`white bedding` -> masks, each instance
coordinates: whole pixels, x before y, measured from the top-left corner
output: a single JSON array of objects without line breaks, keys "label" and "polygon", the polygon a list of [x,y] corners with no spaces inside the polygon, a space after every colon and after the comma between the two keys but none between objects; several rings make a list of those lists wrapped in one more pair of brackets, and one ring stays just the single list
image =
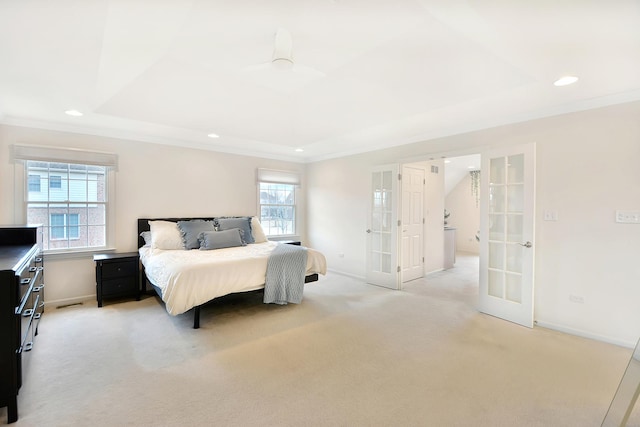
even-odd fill
[{"label": "white bedding", "polygon": [[[151,282],[160,289],[168,312],[172,315],[178,315],[215,298],[232,293],[254,290],[264,288],[267,262],[270,253],[278,243],[269,241],[262,243],[250,244],[246,246],[212,250],[160,250],[145,246],[139,249],[141,260],[145,268],[146,275]],[[307,248],[307,265],[306,274],[326,274],[326,259],[320,252]]]}]

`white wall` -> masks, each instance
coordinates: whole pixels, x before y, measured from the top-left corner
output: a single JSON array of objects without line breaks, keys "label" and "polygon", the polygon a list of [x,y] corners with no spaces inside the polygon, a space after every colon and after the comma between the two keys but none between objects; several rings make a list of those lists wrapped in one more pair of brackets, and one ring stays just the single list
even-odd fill
[{"label": "white wall", "polygon": [[[3,201],[0,207],[0,224],[23,223],[20,206],[14,206],[14,166],[10,163],[9,148],[11,144],[48,145],[118,153],[119,166],[115,176],[115,239],[112,243],[119,252],[137,251],[137,218],[146,217],[241,215],[257,215],[257,201],[256,168],[268,168],[297,171],[303,175],[298,200],[298,228],[303,241],[305,237],[305,200],[304,165],[259,158],[108,138],[11,126],[0,126],[0,195]],[[91,298],[95,295],[95,276],[94,263],[89,255],[74,259],[46,258],[47,302],[53,305]]]},{"label": "white wall", "polygon": [[[421,142],[379,151],[308,164],[301,192],[308,197],[300,202],[306,213],[306,243],[325,253],[330,268],[360,277],[365,275],[365,237],[370,168],[375,165],[427,160],[445,155],[452,156],[476,153],[490,146],[536,142],[537,146],[537,178],[535,255],[535,320],[541,325],[632,346],[640,334],[640,237],[640,225],[619,224],[614,221],[615,209],[640,210],[640,101]],[[304,165],[129,141],[0,125],[0,223],[15,223],[13,199],[13,168],[9,161],[8,145],[18,143],[84,148],[119,153],[120,167],[117,174],[116,245],[120,251],[135,250],[136,218],[144,216],[254,214],[256,209],[255,167],[265,167],[304,171]],[[47,300],[62,300],[94,295],[94,274],[92,260],[54,260],[47,263]],[[544,210],[558,211],[558,222],[543,221]],[[570,295],[584,298],[582,304],[570,301]]]},{"label": "white wall", "polygon": [[464,178],[452,189],[445,199],[445,205],[450,214],[448,221],[448,226],[456,228],[456,250],[470,253],[479,254],[479,244],[475,237],[480,227],[480,210],[475,197],[471,191],[471,177],[467,173]]},{"label": "white wall", "polygon": [[[311,245],[325,253],[331,268],[364,277],[366,209],[370,168],[375,165],[475,153],[486,147],[536,142],[537,146],[537,178],[535,255],[535,318],[538,324],[630,346],[634,345],[640,334],[640,311],[637,307],[640,300],[640,225],[617,224],[613,215],[616,209],[640,210],[640,102],[625,104],[548,118],[401,146],[389,149],[309,164],[307,169],[308,195],[308,234]],[[544,210],[558,211],[558,222],[547,222],[542,220]],[[584,297],[584,304],[571,302],[570,295]],[[338,258],[337,253],[345,253],[344,258]]]}]

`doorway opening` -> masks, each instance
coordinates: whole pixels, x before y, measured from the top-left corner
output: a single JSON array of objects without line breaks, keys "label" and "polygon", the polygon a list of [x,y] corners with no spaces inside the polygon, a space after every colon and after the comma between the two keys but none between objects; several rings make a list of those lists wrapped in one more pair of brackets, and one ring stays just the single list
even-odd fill
[{"label": "doorway opening", "polygon": [[[400,258],[403,284],[421,278],[427,278],[434,273],[446,271],[463,274],[477,286],[479,282],[479,245],[480,201],[479,183],[481,162],[480,154],[468,155],[406,163],[402,164],[402,202],[400,207],[401,231]],[[422,268],[418,276],[414,265],[419,256],[422,262]],[[416,175],[424,185],[421,189],[417,186]],[[416,230],[420,230],[422,238],[418,240]],[[417,221],[422,223],[420,227],[416,227]],[[415,201],[417,197],[421,198],[420,202]]]},{"label": "doorway opening", "polygon": [[[468,268],[479,263],[480,245],[480,188],[481,158],[480,154],[462,156],[444,159],[444,196],[445,200],[444,217],[444,230],[445,236],[443,269],[459,268]],[[479,283],[479,269],[475,268],[476,282]]]}]

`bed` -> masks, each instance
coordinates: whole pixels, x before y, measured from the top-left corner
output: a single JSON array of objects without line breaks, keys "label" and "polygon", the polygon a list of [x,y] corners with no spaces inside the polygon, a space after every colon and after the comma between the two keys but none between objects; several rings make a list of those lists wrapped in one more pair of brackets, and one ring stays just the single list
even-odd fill
[{"label": "bed", "polygon": [[[138,218],[138,247],[142,265],[141,269],[143,288],[149,283],[163,301],[168,313],[172,315],[180,315],[193,309],[194,319],[193,327],[197,329],[200,325],[200,307],[213,299],[230,294],[264,289],[269,257],[280,243],[267,240],[255,217],[197,217],[199,218]],[[216,228],[225,221],[234,226],[240,218],[244,218],[249,221],[249,228],[239,232],[242,239],[241,245],[203,250],[207,235],[218,237],[221,233],[199,232],[198,226],[210,227],[212,222]],[[306,263],[304,275],[304,283],[317,281],[319,274],[326,274],[326,259],[320,252],[306,247]],[[179,228],[181,248],[179,246],[174,229],[179,225],[184,228]],[[197,226],[194,230],[184,229],[192,224]],[[244,236],[251,234],[247,244]],[[240,229],[247,223],[242,221]],[[199,240],[193,242],[197,235]]]}]

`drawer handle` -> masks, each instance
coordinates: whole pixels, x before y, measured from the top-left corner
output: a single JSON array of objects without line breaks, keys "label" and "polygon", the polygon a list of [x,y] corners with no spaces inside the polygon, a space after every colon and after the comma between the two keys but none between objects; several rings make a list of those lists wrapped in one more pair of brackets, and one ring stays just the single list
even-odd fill
[{"label": "drawer handle", "polygon": [[39,271],[41,271],[45,268],[41,266],[39,267],[37,267],[38,272]]},{"label": "drawer handle", "polygon": [[28,285],[30,283],[31,279],[32,278],[23,278],[22,280],[21,278],[20,285]]},{"label": "drawer handle", "polygon": [[35,293],[39,292],[43,289],[44,285],[39,285],[41,286],[37,286],[33,288],[33,292]]},{"label": "drawer handle", "polygon": [[42,257],[37,257],[36,259],[35,257],[35,262],[39,263],[42,262]]},{"label": "drawer handle", "polygon": [[34,319],[36,319],[36,320],[41,318],[42,313],[37,313],[34,315]]},{"label": "drawer handle", "polygon": [[23,346],[23,350],[26,351],[31,351],[33,347],[33,343],[32,341],[27,343]]},{"label": "drawer handle", "polygon": [[35,272],[37,269],[38,268],[34,266],[29,268],[29,272]]},{"label": "drawer handle", "polygon": [[34,311],[34,309],[32,308],[31,308],[24,310],[24,312],[22,314],[23,317],[28,317],[32,315]]}]

